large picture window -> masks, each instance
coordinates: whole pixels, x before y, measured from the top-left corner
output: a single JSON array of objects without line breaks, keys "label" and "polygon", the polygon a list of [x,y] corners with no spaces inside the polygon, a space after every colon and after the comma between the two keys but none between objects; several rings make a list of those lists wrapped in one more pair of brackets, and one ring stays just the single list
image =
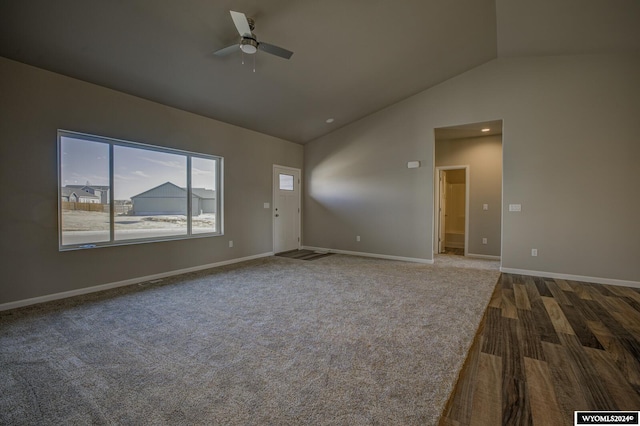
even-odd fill
[{"label": "large picture window", "polygon": [[222,234],[222,190],[221,185],[222,157],[212,156],[60,130],[58,134],[59,170],[59,248],[63,250],[217,235]]}]

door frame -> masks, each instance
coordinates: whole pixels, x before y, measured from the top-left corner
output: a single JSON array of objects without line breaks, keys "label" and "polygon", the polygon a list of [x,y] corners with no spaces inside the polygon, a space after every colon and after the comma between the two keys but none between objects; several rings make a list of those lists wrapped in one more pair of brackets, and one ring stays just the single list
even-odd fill
[{"label": "door frame", "polygon": [[297,202],[298,208],[298,227],[297,231],[298,237],[298,242],[297,247],[299,250],[302,246],[302,237],[301,233],[302,225],[302,207],[301,203],[302,193],[302,169],[274,164],[272,166],[272,201],[271,206],[272,228],[272,252],[276,254],[276,224],[275,222],[276,218],[275,214],[276,194],[279,182],[277,182],[275,178],[276,174],[276,169],[288,170],[297,173],[299,177],[298,182],[298,198]]},{"label": "door frame", "polygon": [[468,252],[469,224],[469,207],[470,185],[470,165],[456,165],[454,166],[443,166],[435,167],[434,180],[434,185],[435,189],[434,194],[434,227],[433,231],[434,239],[434,254],[439,254],[440,222],[440,177],[441,171],[465,169],[465,242],[464,255],[467,256]]}]

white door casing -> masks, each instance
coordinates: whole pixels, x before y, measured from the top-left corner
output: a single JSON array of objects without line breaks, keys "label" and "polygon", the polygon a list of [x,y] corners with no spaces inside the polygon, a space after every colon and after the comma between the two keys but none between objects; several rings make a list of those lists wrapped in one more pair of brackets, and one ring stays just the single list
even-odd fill
[{"label": "white door casing", "polygon": [[273,233],[273,251],[276,253],[299,249],[300,245],[300,239],[301,193],[300,189],[301,181],[300,177],[301,173],[300,169],[274,165],[273,168],[273,201],[272,205]]},{"label": "white door casing", "polygon": [[439,190],[440,188],[439,197],[439,201],[438,242],[438,253],[442,253],[446,250],[444,249],[445,241],[446,200],[446,170],[439,170]]}]

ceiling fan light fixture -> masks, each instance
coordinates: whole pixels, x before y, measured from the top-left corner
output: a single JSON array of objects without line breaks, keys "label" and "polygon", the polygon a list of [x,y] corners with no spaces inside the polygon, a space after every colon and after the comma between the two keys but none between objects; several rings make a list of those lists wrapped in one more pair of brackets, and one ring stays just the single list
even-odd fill
[{"label": "ceiling fan light fixture", "polygon": [[244,53],[249,54],[255,54],[257,51],[258,44],[256,40],[249,38],[243,38],[240,44],[240,48]]}]

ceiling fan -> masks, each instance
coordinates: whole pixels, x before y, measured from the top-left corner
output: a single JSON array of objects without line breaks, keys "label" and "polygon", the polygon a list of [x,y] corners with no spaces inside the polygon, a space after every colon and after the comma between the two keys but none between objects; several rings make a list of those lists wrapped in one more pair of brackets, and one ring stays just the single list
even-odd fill
[{"label": "ceiling fan", "polygon": [[236,27],[241,37],[239,44],[235,44],[215,51],[213,55],[220,56],[225,56],[238,51],[238,49],[247,54],[254,54],[259,50],[278,56],[285,59],[289,59],[293,54],[293,52],[271,44],[263,42],[258,42],[256,35],[252,32],[255,26],[254,20],[246,17],[244,13],[232,11],[230,11],[231,16]]}]

